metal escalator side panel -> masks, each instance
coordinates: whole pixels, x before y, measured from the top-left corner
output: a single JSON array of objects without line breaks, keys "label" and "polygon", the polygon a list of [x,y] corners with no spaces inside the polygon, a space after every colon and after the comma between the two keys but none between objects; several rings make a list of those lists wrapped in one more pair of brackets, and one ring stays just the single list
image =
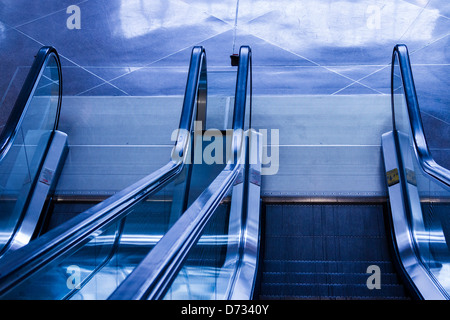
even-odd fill
[{"label": "metal escalator side panel", "polygon": [[[61,292],[56,292],[49,286],[47,293],[54,296],[48,296],[48,299],[57,299],[75,297],[74,293],[63,292],[68,289],[66,285],[64,266],[67,261],[76,262],[90,261],[95,264],[100,261],[107,261],[101,264],[105,266],[113,258],[86,260],[86,253],[95,252],[97,244],[111,243],[111,234],[117,234],[116,230],[125,217],[129,218],[136,208],[158,192],[164,190],[185,168],[185,162],[189,149],[190,135],[199,104],[206,108],[206,98],[198,103],[197,99],[198,95],[206,94],[206,65],[205,50],[201,47],[193,47],[185,95],[178,133],[170,161],[164,166],[102,202],[48,232],[26,246],[8,254],[5,258],[0,261],[0,293],[2,297],[14,296],[21,297],[20,292],[30,293],[29,297],[34,298],[41,297],[37,291],[27,290],[27,286],[38,287],[41,280],[47,278],[44,282],[51,286],[51,278],[53,274],[62,274],[63,278],[53,279],[60,281]],[[80,270],[84,277],[91,278],[101,274],[102,266],[92,266]],[[129,236],[125,233],[120,235],[120,241],[110,249],[117,253],[120,246],[126,247],[131,239],[134,244],[135,238]],[[105,249],[109,253],[105,256],[110,257],[111,251]],[[80,290],[75,286],[72,290]],[[127,231],[127,224],[123,228]]]},{"label": "metal escalator side panel", "polygon": [[223,170],[192,204],[175,224],[136,268],[109,298],[110,300],[160,299],[164,298],[166,293],[183,268],[183,264],[201,236],[207,225],[214,217],[219,206],[228,194],[240,175],[240,171],[245,168],[245,161],[242,160],[245,141],[244,126],[247,94],[248,92],[249,74],[251,63],[251,51],[249,47],[243,46],[240,51],[240,60],[236,85],[236,92],[231,149],[232,156]]},{"label": "metal escalator side panel", "polygon": [[[388,189],[391,215],[391,226],[392,238],[396,249],[398,264],[401,268],[401,275],[406,276],[406,280],[413,292],[421,298],[434,300],[439,299],[445,299],[442,293],[428,275],[428,273],[418,258],[417,253],[414,249],[414,242],[409,222],[409,218],[407,214],[409,205],[405,199],[404,194],[405,182],[401,174],[399,177],[398,182],[388,185]],[[382,149],[386,173],[395,170],[401,170],[400,161],[397,156],[397,149],[393,131],[382,135]]]},{"label": "metal escalator side panel", "polygon": [[[413,150],[419,164],[424,172],[434,179],[448,188],[450,188],[450,171],[436,163],[432,156],[428,146],[423,127],[417,95],[415,87],[407,46],[402,44],[394,46],[392,58],[391,83],[391,91],[393,122],[393,129],[412,134],[411,135]],[[404,106],[395,99],[395,96],[404,96],[400,99],[403,100]],[[403,114],[403,118],[397,118],[398,114]],[[406,106],[406,112],[402,109]]]},{"label": "metal escalator side panel", "polygon": [[[5,126],[0,136],[0,201],[8,203],[8,207],[2,206],[2,237],[2,246],[1,255],[5,254],[9,249],[28,243],[32,236],[43,207],[36,204],[35,200],[39,197],[39,193],[35,193],[48,154],[58,126],[61,105],[62,85],[62,77],[60,60],[56,50],[51,47],[44,47],[39,50]],[[46,200],[48,194],[41,194],[43,198],[38,203]],[[35,218],[29,220],[31,210]],[[23,233],[24,228],[28,229],[26,237]]]},{"label": "metal escalator side panel", "polygon": [[385,134],[382,139],[383,150],[392,215],[391,219],[394,230],[393,240],[397,246],[399,259],[408,280],[420,298],[427,299],[450,299],[450,286],[447,280],[449,272],[450,250],[448,246],[448,233],[444,232],[447,224],[436,222],[433,211],[427,211],[427,204],[438,204],[442,202],[446,203],[450,197],[450,171],[442,167],[435,162],[429,150],[425,136],[407,48],[405,45],[399,44],[393,49],[391,72],[391,94],[393,131]]},{"label": "metal escalator side panel", "polygon": [[247,160],[247,170],[245,199],[242,204],[242,211],[244,215],[241,228],[241,239],[240,244],[241,250],[233,282],[230,286],[228,296],[228,300],[249,300],[253,298],[255,290],[259,259],[261,228],[261,159],[260,155],[262,150],[262,135],[251,130],[249,136],[248,147],[246,152]]},{"label": "metal escalator side panel", "polygon": [[241,155],[242,166],[233,184],[220,204],[216,207],[206,223],[196,243],[193,244],[181,265],[177,275],[163,295],[159,297],[165,300],[196,300],[200,299],[205,300],[251,300],[254,290],[259,257],[260,205],[260,185],[259,181],[260,167],[257,150],[261,147],[261,135],[253,131],[246,136],[245,146],[246,152]]},{"label": "metal escalator side panel", "polygon": [[42,168],[39,172],[39,178],[34,189],[29,203],[19,226],[10,242],[8,250],[15,250],[29,243],[36,234],[38,225],[46,218],[41,216],[45,203],[53,192],[59,178],[59,174],[61,170],[68,152],[67,135],[59,131],[56,131],[52,139],[50,147],[44,162]]},{"label": "metal escalator side panel", "polygon": [[[12,146],[16,135],[19,131],[34,96],[39,95],[39,89],[45,88],[50,89],[50,96],[57,96],[56,111],[53,120],[52,130],[56,130],[58,127],[61,105],[62,89],[62,76],[60,59],[56,49],[48,46],[44,46],[38,52],[34,60],[30,70],[20,92],[3,130],[0,135],[0,162]],[[50,84],[42,82],[44,73],[48,73],[45,77],[50,80]],[[57,84],[56,88],[53,84]]]}]

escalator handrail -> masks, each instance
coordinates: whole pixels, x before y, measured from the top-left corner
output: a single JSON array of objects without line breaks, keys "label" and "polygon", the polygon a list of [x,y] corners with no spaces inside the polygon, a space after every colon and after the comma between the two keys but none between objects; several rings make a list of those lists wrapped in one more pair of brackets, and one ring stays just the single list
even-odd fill
[{"label": "escalator handrail", "polygon": [[12,109],[4,127],[0,135],[0,161],[5,157],[14,142],[17,133],[19,129],[32,97],[37,85],[38,84],[51,56],[55,57],[56,64],[58,71],[59,82],[58,103],[53,131],[58,128],[59,117],[61,108],[62,88],[62,76],[60,59],[57,50],[51,46],[45,46],[40,49],[36,55],[30,70]]},{"label": "escalator handrail", "polygon": [[[163,167],[121,191],[43,235],[21,248],[10,253],[0,260],[0,295],[2,295],[36,271],[47,265],[78,245],[89,241],[89,235],[120,220],[128,213],[127,209],[158,190],[180,173],[183,169],[187,155],[186,151],[190,137],[190,133],[193,129],[195,116],[204,118],[206,114],[207,75],[206,64],[206,54],[203,47],[197,46],[192,49],[189,69],[177,139],[174,146],[171,160]],[[172,156],[176,151],[177,157]]]},{"label": "escalator handrail", "polygon": [[[251,72],[251,48],[243,45],[240,49],[236,88],[233,122],[232,159],[230,159],[224,169],[183,214],[134,270],[109,297],[110,300],[150,300],[161,299],[176,276],[189,252],[201,235],[208,222],[221,202],[233,186],[242,166],[241,152],[244,145],[244,130],[246,99],[249,80],[251,85],[251,74],[249,79],[249,71]],[[250,96],[250,110],[251,108],[251,94]]]},{"label": "escalator handrail", "polygon": [[439,165],[433,158],[428,147],[424,131],[415,87],[410,62],[407,46],[403,44],[399,44],[394,47],[392,58],[391,85],[391,100],[393,119],[393,127],[396,131],[394,103],[394,83],[393,79],[394,75],[395,58],[398,57],[399,66],[400,68],[408,114],[414,144],[413,145],[416,157],[423,171],[427,174],[448,187],[450,187],[450,170],[447,169]]}]

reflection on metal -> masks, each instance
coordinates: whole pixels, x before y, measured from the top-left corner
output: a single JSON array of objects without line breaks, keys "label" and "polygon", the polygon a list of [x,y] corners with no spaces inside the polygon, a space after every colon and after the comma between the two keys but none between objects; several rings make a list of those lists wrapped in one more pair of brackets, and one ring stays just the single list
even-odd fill
[{"label": "reflection on metal", "polygon": [[[443,296],[436,285],[431,279],[416,254],[413,235],[408,220],[408,204],[405,200],[404,196],[405,188],[405,183],[403,182],[388,187],[391,214],[390,218],[392,232],[396,250],[399,261],[399,265],[406,280],[419,297],[427,299],[443,299]],[[400,162],[397,156],[396,145],[393,131],[382,135],[382,144],[384,161],[386,170],[399,166]]]},{"label": "reflection on metal", "polygon": [[[236,273],[234,281],[230,286],[229,293],[226,298],[233,300],[248,300],[252,299],[254,293],[257,275],[260,244],[260,206],[261,202],[260,198],[261,190],[260,184],[261,174],[261,165],[260,161],[254,162],[251,161],[247,169],[247,178],[246,201],[243,208],[244,217],[242,217],[244,223],[242,227],[242,236],[240,244],[241,250],[241,254],[238,265],[236,267]],[[262,135],[252,130],[249,139],[249,146],[247,149],[248,156],[257,155],[262,145]]]},{"label": "reflection on metal", "polygon": [[[51,295],[46,299],[51,299],[71,296],[72,292],[67,294],[66,279],[59,279],[59,271],[63,266],[62,261],[73,259],[82,259],[84,254],[89,253],[91,249],[89,243],[94,244],[97,238],[109,232],[115,234],[124,218],[132,212],[133,208],[170,183],[179,173],[183,171],[185,154],[176,161],[172,159],[164,166],[135,183],[63,224],[51,230],[26,246],[10,253],[7,258],[0,260],[0,297],[13,296],[28,286],[32,288],[36,285],[33,281],[36,277],[55,278],[55,283],[45,281],[55,288],[45,293]],[[175,143],[174,150],[183,153],[189,142],[189,135],[181,133],[192,131],[197,110],[197,98],[203,96],[201,92],[206,86],[206,78],[201,76],[202,72],[206,72],[205,50],[201,47],[193,47],[179,127],[180,135]],[[91,273],[85,277],[101,276],[101,266],[96,265],[89,269]],[[43,293],[36,290],[25,290],[31,298],[44,298]],[[115,248],[106,248],[98,247],[101,252],[106,251],[107,256],[114,252]],[[201,81],[205,82],[200,86]]]},{"label": "reflection on metal", "polygon": [[258,186],[261,186],[261,171],[256,169],[253,167],[251,167],[250,170],[249,177],[250,183],[254,184]]},{"label": "reflection on metal", "polygon": [[414,171],[407,168],[405,168],[406,177],[406,181],[410,184],[416,186],[417,186],[416,176]]},{"label": "reflection on metal", "polygon": [[[183,214],[180,218],[126,279],[109,298],[113,300],[118,299],[130,300],[143,299],[162,299],[178,275],[186,279],[186,269],[183,265],[189,253],[194,247],[204,231],[205,227],[215,214],[217,209],[223,198],[233,189],[230,218],[235,217],[241,207],[245,213],[246,209],[239,205],[235,197],[241,198],[243,204],[247,205],[246,196],[248,192],[242,184],[235,184],[241,170],[246,170],[247,157],[243,160],[245,147],[244,123],[246,112],[246,99],[250,89],[248,84],[251,61],[251,49],[244,45],[240,50],[240,61],[238,69],[234,115],[233,121],[232,158],[228,160],[226,167],[201,194]],[[214,288],[215,297],[222,297],[232,289],[222,290],[227,286],[222,285]],[[234,253],[228,256],[229,260],[235,261],[238,272],[241,261],[232,258],[237,252],[233,249]],[[239,279],[239,272],[233,277],[234,271],[231,279]],[[236,244],[232,239],[231,243],[232,247]],[[240,188],[243,192],[235,193]],[[236,221],[229,221],[233,224]],[[243,181],[248,180],[248,176]]]},{"label": "reflection on metal", "polygon": [[[408,129],[411,131],[411,135],[413,142],[413,147],[418,161],[423,171],[445,186],[450,187],[450,170],[444,168],[436,163],[433,158],[427,144],[423,128],[417,96],[415,89],[414,81],[407,48],[405,45],[397,45],[394,49],[392,60],[392,82],[394,79],[394,70],[399,67],[402,82],[404,98],[407,108],[406,117],[402,117],[402,121],[407,121],[410,125]],[[394,103],[394,87],[391,88],[392,96],[392,105],[393,115],[396,115],[396,108],[402,108]],[[393,116],[394,130],[398,130],[396,123],[395,116]]]},{"label": "reflection on metal", "polygon": [[448,278],[450,273],[442,274],[448,271],[447,262],[450,258],[450,249],[447,245],[450,235],[445,233],[446,221],[436,221],[439,216],[425,211],[425,206],[440,205],[440,200],[435,203],[429,201],[439,194],[444,204],[450,195],[450,171],[438,165],[433,159],[429,151],[425,138],[407,49],[405,45],[397,45],[394,49],[392,60],[391,87],[391,93],[393,124],[393,131],[386,133],[382,136],[382,145],[385,168],[389,172],[397,167],[399,183],[388,184],[389,199],[391,211],[390,222],[398,264],[405,280],[420,299],[450,299],[450,284],[442,279]]},{"label": "reflection on metal", "polygon": [[44,46],[38,52],[31,68],[24,83],[4,128],[3,129],[0,135],[0,161],[4,158],[8,151],[11,147],[20,128],[28,108],[33,98],[40,81],[45,70],[48,65],[54,65],[54,68],[51,68],[51,79],[57,78],[55,80],[57,84],[57,92],[52,92],[57,98],[56,114],[55,113],[53,130],[57,130],[58,126],[61,105],[62,89],[62,76],[60,60],[55,48]]},{"label": "reflection on metal", "polygon": [[203,60],[202,60],[198,83],[197,96],[196,121],[200,121],[202,125],[202,130],[206,130],[207,108],[207,82],[206,57],[207,56],[203,55]]},{"label": "reflection on metal", "polygon": [[0,256],[25,245],[39,232],[38,223],[42,220],[41,213],[48,198],[53,191],[61,167],[67,151],[67,137],[64,133],[57,131],[62,97],[62,77],[60,60],[57,51],[52,47],[42,47],[38,52],[4,128],[0,135],[0,173],[6,178],[1,187],[0,196],[3,200],[4,196],[9,197],[8,204],[2,210],[2,214],[0,218],[0,227],[3,236],[0,240]]},{"label": "reflection on metal", "polygon": [[[29,242],[37,231],[38,224],[40,220],[45,218],[40,216],[43,211],[46,202],[53,192],[57,182],[59,174],[66,158],[68,152],[67,135],[59,131],[55,131],[43,165],[43,169],[41,172],[39,181],[33,189],[30,201],[23,216],[22,221],[9,246],[9,250],[15,250],[29,243]],[[50,180],[47,171],[53,172]],[[42,181],[44,175],[46,179]]]}]

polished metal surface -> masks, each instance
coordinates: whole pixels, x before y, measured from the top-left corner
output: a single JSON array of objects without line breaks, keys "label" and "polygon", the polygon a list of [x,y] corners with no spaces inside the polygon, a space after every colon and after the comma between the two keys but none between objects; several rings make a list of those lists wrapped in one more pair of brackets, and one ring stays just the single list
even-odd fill
[{"label": "polished metal surface", "polygon": [[56,79],[52,79],[49,81],[54,81],[58,83],[57,91],[57,105],[53,130],[58,129],[58,123],[61,106],[62,90],[62,78],[61,65],[58,53],[55,48],[46,46],[48,47],[42,47],[38,52],[31,68],[19,94],[13,108],[10,113],[9,117],[0,135],[0,161],[4,158],[11,147],[20,128],[29,106],[34,96],[45,69],[50,64],[54,64]]},{"label": "polished metal surface", "polygon": [[[77,97],[71,96],[64,96],[61,114],[60,129],[69,135],[70,152],[61,174],[55,193],[59,197],[106,197],[118,192],[166,164],[168,155],[172,150],[176,134],[174,128],[178,128],[183,101],[183,95],[176,96],[120,97],[110,96],[106,97],[92,96]],[[208,94],[206,123],[202,122],[209,129],[225,129],[230,128],[234,97],[211,96]],[[224,119],[224,113],[228,109],[228,119]],[[183,77],[186,81],[187,72]],[[214,83],[209,85],[214,88]]]},{"label": "polished metal surface", "polygon": [[[196,111],[196,102],[199,91],[205,90],[206,86],[199,86],[200,81],[206,81],[205,50],[200,47],[194,47],[193,49],[186,87],[186,91],[177,138],[173,149],[172,158],[166,165],[127,188],[65,223],[47,233],[26,246],[8,254],[0,263],[0,294],[4,295],[10,290],[14,291],[15,286],[26,280],[36,272],[54,263],[56,264],[66,257],[81,249],[86,244],[88,250],[90,242],[103,231],[107,231],[129,213],[127,209],[145,199],[151,194],[155,192],[177,177],[179,173],[183,171],[187,155],[186,150],[190,140],[190,133],[193,128]],[[90,271],[95,272],[97,268]]]},{"label": "polished metal surface", "polygon": [[[422,117],[430,148],[436,159],[448,162],[450,115],[448,111],[449,99],[448,91],[449,55],[445,52],[449,42],[449,2],[445,0],[379,0],[375,3],[369,0],[317,1],[282,0],[275,4],[267,0],[226,1],[208,0],[166,0],[136,1],[112,0],[108,1],[88,0],[78,4],[81,10],[82,26],[80,30],[70,30],[64,25],[69,16],[65,11],[69,4],[56,0],[47,0],[45,5],[11,0],[4,0],[0,20],[1,39],[4,47],[1,53],[3,77],[0,81],[0,94],[3,108],[7,106],[32,60],[32,56],[42,44],[53,44],[62,54],[63,71],[71,81],[64,82],[64,96],[73,99],[84,97],[172,96],[184,94],[179,88],[183,84],[192,45],[203,45],[210,54],[208,58],[209,77],[218,85],[213,87],[216,92],[232,95],[228,90],[235,81],[235,72],[230,65],[229,55],[241,44],[248,44],[254,49],[254,95],[322,95],[327,97],[373,95],[389,97],[390,89],[389,77],[391,46],[396,43],[405,43],[409,46],[415,74],[416,89],[420,97]],[[100,152],[99,157],[108,164],[108,154]],[[105,118],[105,123],[115,128],[115,122]],[[175,19],[185,14],[192,19]],[[69,118],[61,124],[73,125]],[[91,118],[87,113],[84,117],[86,123]],[[163,152],[159,159],[165,161]]]},{"label": "polished metal surface", "polygon": [[[401,262],[401,266],[407,275],[407,280],[412,288],[416,290],[418,295],[424,299],[445,299],[445,297],[439,289],[435,282],[432,281],[428,273],[420,261],[414,248],[414,243],[412,231],[408,221],[408,204],[404,198],[405,181],[402,182],[388,187],[391,213],[390,217],[394,235],[395,242],[394,244],[398,255]],[[399,168],[400,161],[397,156],[396,144],[393,131],[383,135],[382,140],[383,150],[383,154],[386,171]]]},{"label": "polished metal surface", "polygon": [[243,218],[243,225],[240,233],[241,237],[239,245],[242,249],[242,253],[238,258],[235,276],[233,282],[229,287],[228,296],[224,297],[229,300],[252,300],[255,289],[256,279],[259,265],[259,261],[261,238],[261,201],[260,197],[261,193],[261,160],[258,155],[260,154],[259,149],[262,148],[262,139],[261,134],[253,131],[249,135],[249,147],[247,150],[249,160],[247,172],[254,177],[247,182],[246,200],[242,208],[246,215]]},{"label": "polished metal surface", "polygon": [[[415,145],[414,150],[417,154],[417,158],[422,168],[426,173],[444,184],[445,186],[450,187],[450,170],[437,164],[430,152],[428,146],[425,136],[413,77],[408,50],[406,45],[397,45],[394,49],[392,61],[392,71],[396,65],[395,60],[398,59],[398,64],[401,73],[408,113],[413,140]],[[394,130],[397,130],[394,116],[393,121]],[[393,114],[395,114],[395,109],[394,102],[392,102]],[[392,99],[394,99],[394,91],[391,92]],[[394,74],[394,70],[392,72],[392,77]]]},{"label": "polished metal surface", "polygon": [[[190,251],[177,275],[164,296],[163,300],[193,300],[252,299],[258,267],[259,252],[260,212],[260,163],[258,149],[262,147],[260,134],[252,130],[248,132],[248,137],[245,142],[245,153],[241,153],[242,163],[246,163],[246,170],[241,170],[225,199],[232,198],[228,207],[225,201],[221,203],[205,226],[203,233],[198,241]],[[209,241],[210,247],[205,247],[205,241]]]},{"label": "polished metal surface", "polygon": [[[450,251],[448,245],[449,234],[446,226],[448,222],[448,207],[444,206],[450,194],[450,171],[436,163],[430,153],[423,129],[417,97],[407,47],[403,45],[397,45],[394,49],[392,57],[391,91],[393,131],[383,135],[382,140],[384,162],[387,176],[391,214],[390,220],[398,262],[406,280],[421,299],[450,299],[450,287],[448,283],[448,262],[450,258]],[[395,170],[395,179],[390,175]],[[436,197],[444,200],[433,201]]]},{"label": "polished metal surface", "polygon": [[68,152],[67,137],[65,133],[59,131],[55,131],[52,138],[51,143],[42,167],[39,173],[39,179],[32,191],[32,195],[20,224],[9,244],[8,250],[15,250],[29,243],[35,234],[40,231],[37,229],[39,221],[43,221],[44,217],[41,217],[41,213],[44,209],[45,203],[53,193],[55,187],[58,180],[59,174],[63,165]]},{"label": "polished metal surface", "polygon": [[251,49],[247,46],[241,46],[239,54],[239,62],[236,86],[235,104],[232,129],[231,156],[227,163],[225,168],[192,204],[166,234],[109,298],[112,300],[121,299],[125,300],[162,299],[182,267],[184,261],[192,248],[200,237],[206,225],[223,199],[230,191],[243,168],[243,149],[245,140],[244,129],[244,124],[246,113],[246,101],[251,85]]},{"label": "polished metal surface", "polygon": [[[180,94],[177,88],[193,45],[203,45],[211,53],[208,62],[213,77],[221,80],[222,89],[227,87],[225,79],[234,79],[235,73],[229,65],[229,55],[240,42],[250,44],[254,50],[254,91],[260,95],[273,94],[278,96],[307,94],[335,96],[371,94],[387,97],[389,93],[389,55],[391,43],[406,42],[411,49],[411,61],[415,69],[417,91],[429,93],[422,95],[421,111],[433,154],[445,160],[448,149],[448,80],[449,58],[447,52],[450,9],[448,0],[421,1],[417,0],[343,1],[324,0],[307,2],[283,0],[275,4],[266,0],[237,1],[173,0],[150,1],[118,0],[104,1],[88,0],[79,3],[82,14],[82,27],[79,31],[65,28],[67,3],[51,0],[44,3],[3,0],[0,15],[0,38],[5,45],[0,55],[7,63],[1,68],[4,76],[0,84],[1,103],[7,104],[9,97],[36,48],[44,43],[54,44],[61,49],[64,70],[74,81],[64,83],[65,92],[75,100],[79,96],[135,96]],[[346,159],[334,146],[322,146],[313,151],[318,160],[310,168],[326,168],[318,175],[304,182],[296,177],[313,172],[288,160],[298,158],[312,150],[311,146],[280,146],[283,163],[277,176],[263,177],[262,189],[266,188],[265,196],[284,198],[285,194],[298,199],[339,201],[343,197],[354,199],[385,199],[387,189],[383,184],[383,175],[376,173],[381,167],[380,146],[378,142],[368,147],[349,147]],[[112,159],[115,152],[128,153],[131,148],[126,140],[118,149],[103,147],[93,151],[84,146],[79,147],[74,162],[86,153],[99,152],[89,159]],[[108,170],[119,169],[124,156],[107,168],[91,167],[104,174],[105,185],[111,186],[101,194],[113,194],[130,183],[127,179],[122,182],[123,186],[117,189],[113,177],[107,174]],[[164,158],[169,148],[154,148],[140,154],[147,158]],[[269,122],[272,116],[261,109],[253,111],[252,124],[257,124],[256,115]],[[341,178],[335,175],[330,163],[339,156],[344,165],[340,167]],[[136,181],[142,172],[152,172],[165,163],[158,162],[147,171],[147,166],[128,179]],[[369,164],[356,171],[348,168],[345,163],[356,165],[354,157]],[[100,187],[87,190],[79,183],[74,191],[96,192]],[[289,116],[291,110],[286,110],[286,114],[280,123],[298,119]],[[324,177],[323,172],[334,178],[332,187]],[[431,192],[427,199],[444,200]],[[81,119],[89,121],[92,113],[86,112]],[[336,193],[334,186],[344,188]],[[303,164],[307,164],[307,157],[302,157]],[[70,195],[70,187],[63,190]]]},{"label": "polished metal surface", "polygon": [[[29,242],[37,229],[43,207],[54,186],[49,184],[57,181],[57,177],[53,178],[53,173],[61,164],[59,160],[63,160],[66,146],[66,135],[55,130],[58,126],[62,95],[62,82],[61,65],[57,51],[52,47],[42,47],[37,53],[32,67],[29,72],[3,131],[0,135],[0,201],[2,202],[0,223],[1,245],[0,256]],[[42,182],[42,176],[46,172],[50,173],[46,184]]]}]

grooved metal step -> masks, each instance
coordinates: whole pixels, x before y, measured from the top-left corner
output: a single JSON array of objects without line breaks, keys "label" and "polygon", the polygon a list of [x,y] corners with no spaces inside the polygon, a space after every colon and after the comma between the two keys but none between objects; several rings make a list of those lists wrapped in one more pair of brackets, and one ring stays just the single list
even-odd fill
[{"label": "grooved metal step", "polygon": [[368,266],[375,264],[379,266],[382,274],[396,273],[394,267],[390,261],[370,260],[372,261],[359,261],[327,260],[329,261],[324,260],[320,261],[316,260],[274,260],[267,258],[264,261],[264,272],[275,272],[279,271],[286,272],[316,272],[339,273],[366,273]]},{"label": "grooved metal step", "polygon": [[[346,284],[351,283],[356,285],[365,284],[371,273],[353,273],[331,272],[292,272],[288,273],[280,272],[264,272],[263,275],[264,283],[269,284],[279,284],[302,283],[308,283],[310,282],[322,284]],[[381,282],[383,285],[397,285],[399,284],[397,276],[395,273],[382,273],[381,277]]]},{"label": "grooved metal step", "polygon": [[314,283],[292,283],[288,284],[282,283],[264,283],[261,290],[265,292],[270,292],[270,294],[265,294],[265,296],[270,296],[290,298],[297,297],[318,297],[330,299],[340,298],[363,299],[370,297],[373,299],[389,299],[394,298],[401,299],[405,299],[405,293],[402,285],[394,284],[388,284],[382,285],[381,289],[374,289],[370,290],[365,284],[353,284],[331,283],[324,284],[312,282]]},{"label": "grooved metal step", "polygon": [[[390,257],[383,220],[384,204],[266,204],[265,209],[265,225],[263,245],[263,259],[258,299],[409,299],[408,295],[399,279]],[[376,287],[374,289],[374,274],[373,268],[377,269]]]}]

